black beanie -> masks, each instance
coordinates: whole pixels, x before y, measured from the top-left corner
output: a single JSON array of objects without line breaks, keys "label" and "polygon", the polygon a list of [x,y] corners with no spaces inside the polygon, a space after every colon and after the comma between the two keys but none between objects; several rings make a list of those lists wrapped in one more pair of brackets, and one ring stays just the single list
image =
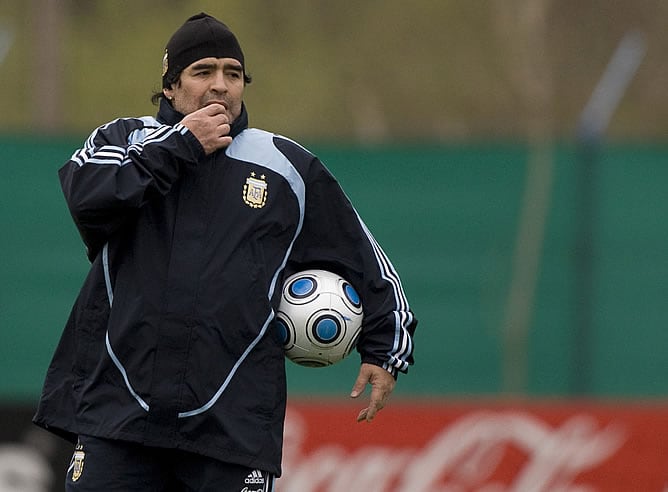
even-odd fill
[{"label": "black beanie", "polygon": [[163,59],[162,82],[163,88],[170,88],[169,81],[174,79],[181,71],[197,60],[208,57],[225,58],[233,58],[237,60],[244,66],[244,57],[240,46],[235,36],[226,25],[206,13],[202,12],[189,18],[172,36],[167,43]]}]

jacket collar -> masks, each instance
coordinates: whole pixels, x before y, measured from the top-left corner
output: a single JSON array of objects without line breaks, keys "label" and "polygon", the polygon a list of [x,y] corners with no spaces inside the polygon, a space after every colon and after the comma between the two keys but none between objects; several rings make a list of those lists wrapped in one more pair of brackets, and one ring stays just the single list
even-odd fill
[{"label": "jacket collar", "polygon": [[[164,98],[161,97],[159,109],[157,116],[157,120],[161,123],[172,125],[179,123],[184,117],[184,115],[174,109],[172,105]],[[245,129],[248,127],[248,117],[245,105],[246,104],[242,103],[242,111],[238,118],[232,123],[231,127],[230,136],[235,137]]]}]

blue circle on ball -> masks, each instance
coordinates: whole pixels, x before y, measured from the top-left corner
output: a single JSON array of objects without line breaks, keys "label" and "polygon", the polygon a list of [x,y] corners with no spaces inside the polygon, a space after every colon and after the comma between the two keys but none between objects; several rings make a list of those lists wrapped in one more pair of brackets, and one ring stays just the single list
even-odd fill
[{"label": "blue circle on ball", "polygon": [[324,342],[330,342],[336,339],[339,333],[339,323],[334,319],[326,317],[327,318],[322,318],[317,321],[314,328],[316,337],[319,341]]},{"label": "blue circle on ball", "polygon": [[307,296],[312,293],[315,289],[316,284],[313,279],[308,277],[304,277],[296,280],[290,285],[290,292],[293,296],[298,298]]},{"label": "blue circle on ball", "polygon": [[287,326],[284,321],[279,318],[276,320],[275,327],[282,344],[285,345],[289,342],[289,334]]},{"label": "blue circle on ball", "polygon": [[351,303],[356,306],[359,306],[361,302],[358,294],[354,288],[349,284],[346,283],[344,286],[344,292],[346,296]]}]

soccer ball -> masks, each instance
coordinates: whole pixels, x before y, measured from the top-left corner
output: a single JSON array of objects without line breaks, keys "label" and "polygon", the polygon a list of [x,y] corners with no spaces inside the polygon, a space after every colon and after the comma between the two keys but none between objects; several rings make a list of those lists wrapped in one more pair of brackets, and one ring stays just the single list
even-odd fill
[{"label": "soccer ball", "polygon": [[310,367],[324,367],[338,362],[347,356],[355,346],[360,333],[363,317],[362,303],[358,294],[348,281],[331,272],[316,269],[303,271],[288,277],[284,283],[275,323],[283,342],[286,357],[297,364]]}]

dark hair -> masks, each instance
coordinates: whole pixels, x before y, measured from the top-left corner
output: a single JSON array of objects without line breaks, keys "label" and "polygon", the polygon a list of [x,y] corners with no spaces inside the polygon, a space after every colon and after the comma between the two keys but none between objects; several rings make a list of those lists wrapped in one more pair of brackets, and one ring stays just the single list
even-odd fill
[{"label": "dark hair", "polygon": [[[177,73],[168,77],[164,79],[163,85],[163,89],[168,88],[177,83],[181,73]],[[159,105],[161,99],[165,97],[162,88],[160,91],[156,91],[152,94],[151,98],[151,102],[155,105]],[[252,82],[252,76],[244,72],[244,84],[247,85]]]}]

